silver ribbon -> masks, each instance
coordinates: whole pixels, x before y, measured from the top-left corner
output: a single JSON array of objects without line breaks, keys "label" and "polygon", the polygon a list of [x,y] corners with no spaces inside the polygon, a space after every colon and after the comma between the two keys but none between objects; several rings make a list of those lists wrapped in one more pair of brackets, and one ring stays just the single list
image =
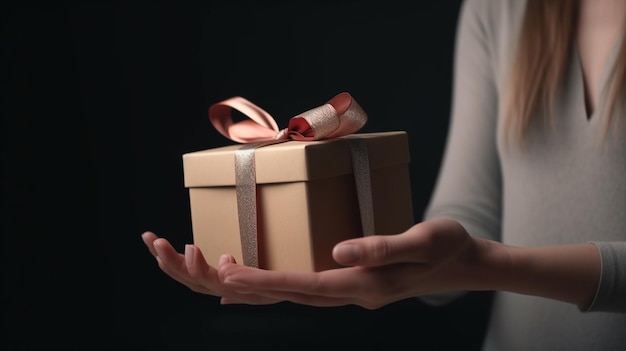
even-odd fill
[{"label": "silver ribbon", "polygon": [[258,268],[258,246],[257,233],[258,231],[257,196],[255,166],[255,159],[254,152],[260,143],[246,144],[235,152],[236,191],[240,237],[244,265]]},{"label": "silver ribbon", "polygon": [[[258,243],[258,224],[256,174],[255,157],[254,153],[257,148],[281,142],[284,141],[271,141],[247,144],[235,151],[236,192],[240,237],[244,265],[259,268]],[[357,137],[350,137],[349,140],[353,172],[355,180],[363,236],[375,235],[373,203],[371,188],[370,168],[366,141]]]},{"label": "silver ribbon", "polygon": [[371,174],[366,141],[361,138],[350,138],[350,147],[353,170],[355,181],[362,228],[362,235],[366,236],[375,235],[375,230],[373,200],[371,184]]}]

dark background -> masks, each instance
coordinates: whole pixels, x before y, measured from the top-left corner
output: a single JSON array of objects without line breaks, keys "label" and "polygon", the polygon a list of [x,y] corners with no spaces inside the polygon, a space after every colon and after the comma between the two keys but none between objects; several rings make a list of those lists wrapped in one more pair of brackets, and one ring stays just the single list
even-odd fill
[{"label": "dark background", "polygon": [[3,202],[2,239],[3,349],[133,347],[157,349],[190,349],[220,346],[236,348],[315,345],[326,347],[328,340],[344,340],[355,348],[408,347],[432,350],[480,348],[489,298],[488,293],[474,293],[446,307],[431,308],[412,298],[371,312],[357,307],[313,308],[286,303],[270,306],[220,306],[217,298],[195,294],[161,272],[139,237],[147,229],[169,239],[180,250],[192,239],[187,191],[183,188],[181,154],[232,143],[214,130],[207,117],[207,106],[232,96],[242,95],[270,112],[284,128],[289,117],[321,104],[339,92],[349,91],[370,116],[364,131],[407,130],[410,139],[413,200],[417,219],[426,205],[436,178],[449,118],[454,35],[461,0],[413,2],[398,1],[229,1],[64,1],[3,3],[2,8],[2,80]]}]

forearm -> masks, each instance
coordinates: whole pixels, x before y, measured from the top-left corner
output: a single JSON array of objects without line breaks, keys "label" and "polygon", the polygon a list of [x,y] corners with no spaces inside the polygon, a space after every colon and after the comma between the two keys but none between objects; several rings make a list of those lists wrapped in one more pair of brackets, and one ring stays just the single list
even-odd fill
[{"label": "forearm", "polygon": [[506,262],[493,262],[489,264],[502,265],[485,269],[497,272],[498,279],[490,279],[493,290],[501,290],[553,299],[571,303],[576,305],[583,309],[592,303],[599,283],[601,272],[601,261],[599,252],[596,245],[589,243],[581,244],[559,245],[544,247],[520,247],[495,244],[497,250],[503,250],[507,255],[497,255],[498,258],[506,257]]}]

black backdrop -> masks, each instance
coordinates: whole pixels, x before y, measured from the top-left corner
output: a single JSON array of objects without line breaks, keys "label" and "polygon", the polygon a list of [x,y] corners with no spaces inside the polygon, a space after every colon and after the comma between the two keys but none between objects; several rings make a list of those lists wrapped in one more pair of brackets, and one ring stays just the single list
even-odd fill
[{"label": "black backdrop", "polygon": [[340,91],[349,91],[371,117],[363,131],[407,130],[410,139],[413,200],[417,219],[428,200],[438,169],[449,117],[454,35],[461,0],[421,2],[375,1],[105,1],[5,2],[2,6],[2,76],[3,204],[2,237],[3,349],[60,347],[86,349],[103,346],[179,349],[222,345],[234,349],[258,345],[275,346],[289,342],[324,345],[329,340],[343,339],[361,348],[412,346],[427,349],[480,348],[490,294],[474,293],[444,308],[430,308],[411,298],[371,312],[354,306],[319,309],[285,303],[272,306],[220,306],[217,298],[198,295],[163,275],[139,238],[147,228],[171,240],[179,250],[192,239],[187,193],[182,184],[182,153],[231,143],[215,131],[207,119],[208,105],[238,94],[265,108],[285,127],[288,117],[321,104]]}]

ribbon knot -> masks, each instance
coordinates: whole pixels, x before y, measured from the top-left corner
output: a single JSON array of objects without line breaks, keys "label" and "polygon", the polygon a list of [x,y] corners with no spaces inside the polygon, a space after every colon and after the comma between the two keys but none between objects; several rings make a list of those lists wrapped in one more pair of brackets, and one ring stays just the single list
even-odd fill
[{"label": "ribbon knot", "polygon": [[[209,117],[211,122],[222,135],[236,142],[243,143],[248,143],[273,140],[287,140],[308,141],[334,138],[354,133],[363,127],[367,120],[367,115],[349,93],[344,92],[338,94],[324,104],[297,115],[289,120],[288,127],[280,130],[275,120],[267,111],[242,97],[233,97],[212,105],[209,109]],[[233,122],[232,110],[237,110],[250,119]]]}]

